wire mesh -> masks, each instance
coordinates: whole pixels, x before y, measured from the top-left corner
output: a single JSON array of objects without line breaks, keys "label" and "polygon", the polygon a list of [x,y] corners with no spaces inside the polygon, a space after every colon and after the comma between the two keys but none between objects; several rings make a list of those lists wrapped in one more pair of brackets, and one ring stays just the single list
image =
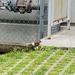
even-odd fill
[{"label": "wire mesh", "polygon": [[[10,42],[25,43],[30,43],[37,39],[38,39],[38,29],[39,25],[38,24],[39,20],[38,22],[39,18],[38,15],[39,17],[39,11],[37,7],[37,10],[32,10],[32,12],[30,13],[21,14],[18,12],[16,13],[12,11],[9,12],[8,10],[0,10],[0,42]],[[32,0],[32,5],[36,7],[37,6],[39,6],[39,1],[37,0]]]},{"label": "wire mesh", "polygon": [[44,20],[43,33],[43,37],[46,37],[47,36],[48,24],[48,0],[45,0],[45,4],[43,5],[45,5],[44,10]]}]

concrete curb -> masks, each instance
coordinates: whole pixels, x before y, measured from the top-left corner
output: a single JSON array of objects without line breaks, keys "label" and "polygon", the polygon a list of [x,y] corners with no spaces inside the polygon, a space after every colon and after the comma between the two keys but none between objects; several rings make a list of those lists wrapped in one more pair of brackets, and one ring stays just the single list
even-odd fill
[{"label": "concrete curb", "polygon": [[18,43],[10,42],[6,43],[8,42],[0,42],[0,53],[4,52],[8,52],[13,51],[14,47],[18,48],[18,50],[20,50],[25,49],[23,50],[27,51],[31,49],[33,49],[33,45],[31,43],[27,44]]}]

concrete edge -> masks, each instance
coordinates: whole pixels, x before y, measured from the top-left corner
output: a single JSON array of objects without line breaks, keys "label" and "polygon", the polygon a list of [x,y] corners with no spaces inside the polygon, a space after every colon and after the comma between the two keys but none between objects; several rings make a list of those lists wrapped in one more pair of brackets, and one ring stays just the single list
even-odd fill
[{"label": "concrete edge", "polygon": [[[19,52],[20,51],[23,49],[24,49],[24,51],[28,52],[30,50],[34,50],[34,46],[35,47],[32,43],[25,44],[21,43],[17,43],[7,42],[9,43],[5,42],[0,42],[0,53],[6,53],[14,50],[15,47],[17,47]],[[45,47],[50,47],[56,49],[69,50],[67,49],[74,48],[75,50],[75,47],[61,47],[51,46],[47,46]],[[42,46],[41,43],[40,46]]]},{"label": "concrete edge", "polygon": [[25,44],[21,43],[17,43],[7,42],[9,43],[5,42],[0,42],[0,53],[1,53],[5,52],[3,53],[13,51],[15,47],[19,48],[19,50],[25,49],[23,50],[27,51],[31,49],[33,49],[33,45],[31,43]]}]

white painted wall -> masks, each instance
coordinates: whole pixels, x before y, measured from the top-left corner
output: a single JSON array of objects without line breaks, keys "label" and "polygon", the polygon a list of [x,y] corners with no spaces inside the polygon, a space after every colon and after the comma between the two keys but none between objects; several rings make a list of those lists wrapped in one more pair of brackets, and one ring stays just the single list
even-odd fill
[{"label": "white painted wall", "polygon": [[74,23],[75,23],[75,0],[72,0],[71,5],[71,22]]}]

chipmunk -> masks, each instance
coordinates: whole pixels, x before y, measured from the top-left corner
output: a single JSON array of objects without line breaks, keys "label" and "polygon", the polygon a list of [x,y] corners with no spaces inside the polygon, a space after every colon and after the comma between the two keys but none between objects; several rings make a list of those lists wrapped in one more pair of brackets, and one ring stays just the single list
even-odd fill
[{"label": "chipmunk", "polygon": [[40,40],[36,40],[35,39],[34,44],[35,47],[40,45],[41,41]]}]

